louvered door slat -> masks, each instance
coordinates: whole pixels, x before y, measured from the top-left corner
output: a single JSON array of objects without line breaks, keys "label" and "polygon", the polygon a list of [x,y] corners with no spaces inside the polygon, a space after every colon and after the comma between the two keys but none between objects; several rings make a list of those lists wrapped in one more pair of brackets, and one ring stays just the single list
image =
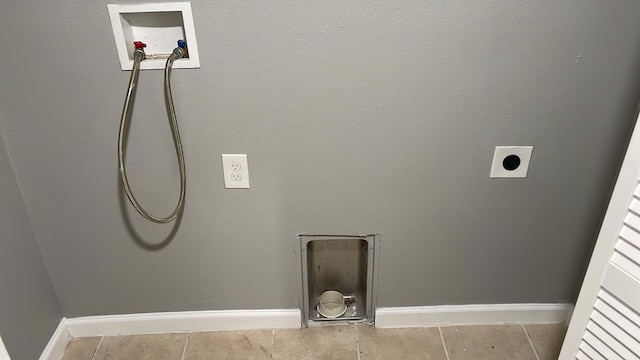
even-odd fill
[{"label": "louvered door slat", "polygon": [[581,350],[580,349],[576,357],[577,360],[593,360]]},{"label": "louvered door slat", "polygon": [[638,330],[637,326],[613,309],[599,300],[596,306],[597,311],[590,317],[614,336],[619,337],[624,344],[636,354],[640,354],[640,343],[637,337]]},{"label": "louvered door slat", "polygon": [[630,243],[638,248],[640,248],[640,233],[625,225],[620,233],[620,237],[623,238]]},{"label": "louvered door slat", "polygon": [[640,268],[638,264],[640,261],[640,249],[636,247],[624,239],[621,238],[618,242],[615,247],[616,252],[620,253],[635,263],[636,268]]},{"label": "louvered door slat", "polygon": [[640,186],[638,186],[634,189],[633,196],[633,197],[638,198],[640,199]]},{"label": "louvered door slat", "polygon": [[606,324],[605,318],[602,315],[594,313],[599,320],[604,321],[605,325],[601,325],[594,320],[589,322],[587,329],[595,336],[599,339],[618,355],[624,359],[629,360],[637,360],[638,358],[635,353],[628,349],[617,339],[608,332],[612,328],[612,324]]},{"label": "louvered door slat", "polygon": [[[630,309],[614,297],[608,293],[601,290],[598,295],[599,298],[605,305],[610,307],[615,310],[615,311],[610,314],[605,314],[608,316],[615,322],[619,324],[626,320],[632,324],[623,327],[623,328],[632,327],[636,327],[640,328],[640,315],[636,312]],[[620,314],[622,318],[615,317],[616,312]],[[640,342],[640,337],[636,339]]]},{"label": "louvered door slat", "polygon": [[634,196],[629,207],[629,211],[630,210],[636,214],[640,215],[640,201],[638,197]]},{"label": "louvered door slat", "polygon": [[634,229],[640,231],[640,217],[632,212],[628,212],[624,220],[624,223]]},{"label": "louvered door slat", "polygon": [[616,251],[612,256],[611,262],[615,264],[620,268],[631,275],[636,279],[640,279],[640,266],[631,260],[627,257],[621,254],[620,252]]},{"label": "louvered door slat", "polygon": [[607,268],[602,284],[602,288],[606,289],[609,293],[614,294],[624,304],[631,309],[636,309],[640,310],[640,281],[628,275],[628,273],[620,269],[617,265],[610,263]]},{"label": "louvered door slat", "polygon": [[603,356],[596,351],[593,347],[583,340],[581,344],[579,349],[587,355],[590,359],[595,360],[606,360]]},{"label": "louvered door slat", "polygon": [[587,330],[584,336],[584,341],[588,343],[591,346],[607,360],[625,360],[616,353],[610,348],[601,340],[591,332]]}]

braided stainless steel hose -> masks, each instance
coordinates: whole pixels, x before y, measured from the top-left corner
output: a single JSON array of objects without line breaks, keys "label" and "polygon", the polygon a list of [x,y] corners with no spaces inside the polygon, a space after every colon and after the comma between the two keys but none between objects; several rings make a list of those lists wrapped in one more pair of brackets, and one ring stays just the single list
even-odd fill
[{"label": "braided stainless steel hose", "polygon": [[122,113],[119,131],[118,148],[119,171],[122,184],[125,192],[129,200],[138,213],[151,222],[160,223],[168,223],[175,219],[184,207],[186,188],[186,175],[185,164],[181,140],[178,127],[177,119],[172,97],[170,80],[171,70],[174,61],[182,57],[184,53],[183,49],[179,47],[173,50],[165,65],[164,78],[164,90],[165,102],[167,109],[172,136],[179,164],[180,178],[180,193],[178,202],[175,208],[171,214],[165,217],[158,217],[151,214],[143,208],[132,193],[128,180],[125,164],[125,151],[124,147],[125,133],[128,127],[127,125],[130,119],[130,106],[131,98],[135,96],[140,68],[140,64],[145,55],[143,49],[136,44],[136,49],[134,53],[134,63],[131,74],[127,93]]}]

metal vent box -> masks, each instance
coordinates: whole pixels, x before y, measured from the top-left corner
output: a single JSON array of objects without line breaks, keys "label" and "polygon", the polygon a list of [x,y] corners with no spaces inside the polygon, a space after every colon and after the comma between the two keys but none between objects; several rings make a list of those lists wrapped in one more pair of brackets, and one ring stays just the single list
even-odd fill
[{"label": "metal vent box", "polygon": [[[302,286],[302,316],[304,325],[308,326],[310,322],[352,321],[359,321],[367,323],[373,323],[376,303],[377,275],[375,266],[379,235],[311,235],[303,234],[298,236]],[[343,293],[347,307],[345,314],[336,318],[325,318],[317,311],[320,295],[327,290],[334,290]]]}]

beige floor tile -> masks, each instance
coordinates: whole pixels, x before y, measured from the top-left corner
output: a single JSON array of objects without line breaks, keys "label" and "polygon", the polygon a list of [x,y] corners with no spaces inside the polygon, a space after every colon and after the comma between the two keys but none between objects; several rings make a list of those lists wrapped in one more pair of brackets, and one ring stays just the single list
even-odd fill
[{"label": "beige floor tile", "polygon": [[530,325],[524,325],[533,345],[538,355],[540,360],[557,360],[567,328],[565,324],[534,324]]},{"label": "beige floor tile", "polygon": [[182,355],[185,343],[187,338],[187,334],[156,334],[152,335],[141,335],[104,337],[96,355],[94,360],[180,360]]},{"label": "beige floor tile", "polygon": [[95,353],[100,342],[101,337],[89,337],[85,338],[80,338],[74,339],[67,344],[64,355],[62,360],[92,360]]},{"label": "beige floor tile", "polygon": [[414,328],[392,329],[377,329],[373,327],[358,326],[358,332],[360,355],[360,360],[394,360],[398,359],[409,360],[421,360],[425,359],[442,360],[446,360],[446,356],[438,328]]},{"label": "beige floor tile", "polygon": [[462,326],[442,327],[443,338],[449,355],[450,360],[464,360],[468,359],[476,360],[480,359],[503,360],[536,360],[535,354],[528,340],[524,331],[520,325],[497,325],[493,326]]},{"label": "beige floor tile", "polygon": [[273,359],[278,360],[354,360],[358,358],[356,346],[355,326],[332,326],[330,327],[316,327],[297,330],[279,330],[274,332],[273,349]]},{"label": "beige floor tile", "polygon": [[249,360],[254,360],[271,359],[273,331],[269,330],[264,331],[242,331],[220,332],[212,332],[192,333],[189,337],[187,348],[185,356],[185,360],[232,360],[238,359]]}]

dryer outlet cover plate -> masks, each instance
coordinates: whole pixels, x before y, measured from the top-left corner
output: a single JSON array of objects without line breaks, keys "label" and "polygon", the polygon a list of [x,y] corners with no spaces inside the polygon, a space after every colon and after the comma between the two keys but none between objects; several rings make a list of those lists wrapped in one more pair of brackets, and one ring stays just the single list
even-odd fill
[{"label": "dryer outlet cover plate", "polygon": [[496,146],[490,174],[490,178],[526,178],[533,150],[533,146]]}]

